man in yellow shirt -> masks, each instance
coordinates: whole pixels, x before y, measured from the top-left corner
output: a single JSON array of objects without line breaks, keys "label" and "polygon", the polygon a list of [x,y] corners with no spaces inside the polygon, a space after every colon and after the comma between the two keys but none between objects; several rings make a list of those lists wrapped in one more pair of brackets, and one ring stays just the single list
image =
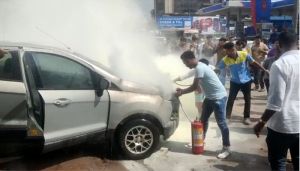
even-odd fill
[{"label": "man in yellow shirt", "polygon": [[233,42],[229,42],[224,45],[224,47],[227,55],[219,62],[218,66],[217,66],[219,70],[223,69],[227,67],[230,69],[231,77],[230,84],[229,97],[227,102],[226,113],[228,121],[230,120],[234,103],[234,102],[239,91],[243,91],[242,92],[244,96],[245,103],[244,108],[244,118],[243,122],[246,126],[251,124],[250,119],[251,96],[251,85],[252,81],[248,67],[248,63],[249,64],[262,70],[268,72],[259,64],[248,54],[244,51],[237,51],[235,46]]}]

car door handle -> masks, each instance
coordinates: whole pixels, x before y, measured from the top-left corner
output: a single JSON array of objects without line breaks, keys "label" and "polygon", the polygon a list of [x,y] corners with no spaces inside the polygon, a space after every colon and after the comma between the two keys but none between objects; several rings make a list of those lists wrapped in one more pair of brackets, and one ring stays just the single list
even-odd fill
[{"label": "car door handle", "polygon": [[64,98],[60,98],[60,99],[55,100],[53,104],[59,107],[64,107],[70,104],[72,101],[68,99]]}]

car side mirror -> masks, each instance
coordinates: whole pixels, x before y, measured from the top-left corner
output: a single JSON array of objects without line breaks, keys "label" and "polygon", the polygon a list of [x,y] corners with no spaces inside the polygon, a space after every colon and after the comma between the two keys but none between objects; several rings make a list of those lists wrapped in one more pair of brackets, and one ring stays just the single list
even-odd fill
[{"label": "car side mirror", "polygon": [[98,97],[101,97],[103,94],[104,90],[108,89],[110,85],[110,82],[103,78],[99,78],[97,84],[96,93]]},{"label": "car side mirror", "polygon": [[110,84],[110,82],[105,79],[101,78],[103,79],[100,79],[99,86],[99,88],[105,90],[109,88]]}]

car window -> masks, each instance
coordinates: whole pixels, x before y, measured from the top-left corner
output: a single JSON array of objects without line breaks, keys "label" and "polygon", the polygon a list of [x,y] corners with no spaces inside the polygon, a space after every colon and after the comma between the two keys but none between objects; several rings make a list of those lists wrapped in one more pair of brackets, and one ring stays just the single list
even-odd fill
[{"label": "car window", "polygon": [[77,56],[78,56],[83,59],[99,67],[106,72],[115,77],[116,76],[118,76],[112,68],[106,66],[98,61],[94,60],[79,53],[73,53]]},{"label": "car window", "polygon": [[0,59],[0,80],[13,81],[22,81],[22,79],[20,67],[18,51],[8,51],[4,56],[4,57]]},{"label": "car window", "polygon": [[72,60],[58,55],[45,53],[32,52],[31,54],[37,70],[40,82],[37,86],[38,89],[62,90],[79,90],[94,89],[94,86],[91,71],[86,67]]}]

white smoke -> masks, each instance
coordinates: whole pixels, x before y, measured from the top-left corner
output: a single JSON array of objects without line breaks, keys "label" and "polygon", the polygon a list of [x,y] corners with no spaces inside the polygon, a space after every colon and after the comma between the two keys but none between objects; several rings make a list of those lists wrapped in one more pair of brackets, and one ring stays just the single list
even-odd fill
[{"label": "white smoke", "polygon": [[[144,9],[140,5],[139,0],[40,0],[0,0],[0,40],[18,42],[27,42],[60,47],[63,48],[69,47],[73,50],[111,67],[117,75],[125,79],[140,83],[158,86],[166,95],[172,92],[172,84],[169,76],[161,72],[156,65],[162,60],[156,52],[154,39],[149,30],[154,29],[149,16],[150,11],[145,13]],[[182,65],[177,59],[176,65]]]}]

